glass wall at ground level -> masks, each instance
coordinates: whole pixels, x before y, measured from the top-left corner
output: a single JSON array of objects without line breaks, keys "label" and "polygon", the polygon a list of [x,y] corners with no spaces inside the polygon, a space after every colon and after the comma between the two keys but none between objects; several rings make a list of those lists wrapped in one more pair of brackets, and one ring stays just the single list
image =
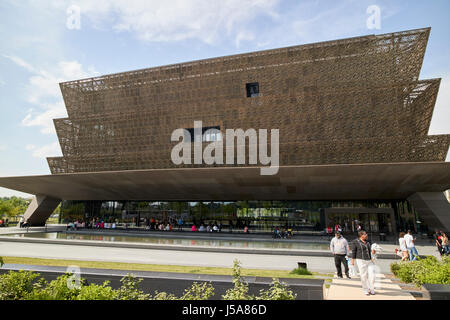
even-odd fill
[{"label": "glass wall at ground level", "polygon": [[[389,233],[408,229],[421,232],[426,232],[426,225],[423,224],[415,211],[407,201],[307,201],[264,201],[253,200],[249,201],[196,201],[190,202],[168,201],[63,201],[61,208],[61,216],[62,222],[77,221],[90,221],[94,220],[107,222],[126,223],[133,226],[145,227],[153,223],[160,223],[177,225],[177,220],[181,218],[185,226],[215,224],[219,224],[227,230],[230,226],[234,229],[248,226],[250,230],[261,231],[269,231],[277,227],[292,228],[296,230],[321,230],[339,223],[345,232],[355,232],[356,223],[360,224],[367,230],[373,232],[385,232]],[[364,213],[364,208],[393,208],[395,221],[391,221],[391,216],[387,214]],[[325,208],[340,208],[342,212],[329,214],[326,224],[324,213]],[[345,212],[345,208],[362,208],[357,212]]]}]

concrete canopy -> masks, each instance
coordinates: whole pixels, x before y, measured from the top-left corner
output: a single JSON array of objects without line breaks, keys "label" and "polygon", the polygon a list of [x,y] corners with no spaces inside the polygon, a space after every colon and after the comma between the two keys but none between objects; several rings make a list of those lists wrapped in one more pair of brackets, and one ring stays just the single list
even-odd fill
[{"label": "concrete canopy", "polygon": [[32,194],[46,196],[53,199],[72,200],[176,200],[180,201],[195,200],[213,200],[217,201],[236,200],[344,200],[371,199],[405,199],[417,192],[440,192],[450,189],[450,163],[440,162],[419,163],[351,164],[296,166],[281,166],[277,175],[269,176],[262,176],[258,167],[224,167],[165,169],[133,170],[103,172],[62,174],[0,178],[0,186]]}]

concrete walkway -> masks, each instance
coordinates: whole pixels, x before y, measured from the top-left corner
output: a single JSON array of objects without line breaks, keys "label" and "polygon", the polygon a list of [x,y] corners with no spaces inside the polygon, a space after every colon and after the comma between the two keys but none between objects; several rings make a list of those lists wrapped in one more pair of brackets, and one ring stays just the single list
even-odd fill
[{"label": "concrete walkway", "polygon": [[362,290],[360,279],[359,277],[354,277],[351,279],[346,279],[334,278],[326,293],[326,300],[416,300],[409,292],[401,289],[398,285],[393,283],[382,274],[377,274],[377,279],[375,283],[375,295],[366,296]]}]

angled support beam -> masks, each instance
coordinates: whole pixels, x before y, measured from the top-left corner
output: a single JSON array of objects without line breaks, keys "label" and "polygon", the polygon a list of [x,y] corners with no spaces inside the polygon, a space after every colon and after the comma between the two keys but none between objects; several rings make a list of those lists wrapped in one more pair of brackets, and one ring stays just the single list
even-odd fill
[{"label": "angled support beam", "polygon": [[446,198],[443,192],[417,192],[412,195],[407,199],[419,214],[421,218],[425,221],[427,225],[437,228],[443,231],[450,231],[450,204]]},{"label": "angled support beam", "polygon": [[46,221],[57,207],[62,200],[53,198],[43,195],[37,195],[33,197],[33,198],[24,215],[24,220],[31,226],[44,226]]}]

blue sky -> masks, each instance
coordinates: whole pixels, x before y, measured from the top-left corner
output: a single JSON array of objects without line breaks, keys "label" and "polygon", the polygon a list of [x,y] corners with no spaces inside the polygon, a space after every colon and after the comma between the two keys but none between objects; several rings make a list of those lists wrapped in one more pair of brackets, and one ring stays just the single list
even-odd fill
[{"label": "blue sky", "polygon": [[[127,0],[88,0],[20,1],[0,0],[0,176],[11,176],[49,173],[45,156],[57,156],[61,154],[53,125],[52,119],[67,116],[57,83],[64,81],[167,64],[273,48],[371,34],[377,34],[432,26],[432,30],[420,78],[443,78],[429,134],[450,134],[450,0],[417,1],[333,0],[328,1],[312,0],[303,1],[277,0],[223,0],[219,1],[193,0],[149,0],[145,1]],[[367,7],[377,5],[381,12],[380,29],[369,29]],[[72,28],[74,21],[70,15],[80,8],[80,28]],[[17,192],[0,188],[0,196],[23,195]]]}]

